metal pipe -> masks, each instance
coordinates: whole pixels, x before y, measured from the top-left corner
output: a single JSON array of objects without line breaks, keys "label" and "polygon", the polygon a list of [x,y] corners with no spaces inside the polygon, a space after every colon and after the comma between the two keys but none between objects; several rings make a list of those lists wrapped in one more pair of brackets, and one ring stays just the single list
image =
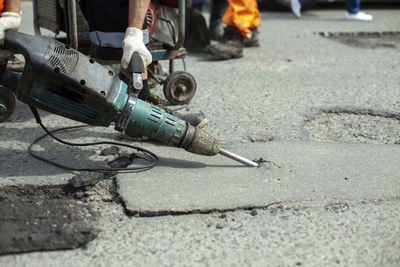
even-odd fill
[{"label": "metal pipe", "polygon": [[220,147],[219,154],[220,154],[224,156],[239,162],[251,167],[257,167],[260,165],[255,162],[238,155],[237,155],[233,153],[228,151],[221,148]]},{"label": "metal pipe", "polygon": [[[185,36],[185,29],[186,5],[186,0],[179,0],[178,3],[179,6],[178,9],[179,24],[178,27],[178,40],[173,44],[165,43],[166,47],[170,50],[176,50],[182,47],[184,42]],[[174,40],[173,40],[174,42],[176,41]]]},{"label": "metal pipe", "polygon": [[34,31],[35,35],[41,35],[40,28],[38,24],[37,11],[38,6],[37,8],[38,3],[37,5],[37,0],[33,0],[33,15],[34,23],[33,21]]},{"label": "metal pipe", "polygon": [[77,23],[76,4],[76,1],[74,0],[68,0],[68,13],[69,33],[69,37],[70,47],[76,50],[77,50],[78,46],[78,42]]},{"label": "metal pipe", "polygon": [[169,71],[170,73],[174,72],[174,68],[175,64],[174,63],[174,59],[170,59],[169,62]]},{"label": "metal pipe", "polygon": [[177,49],[183,46],[184,41],[185,37],[185,33],[186,7],[185,3],[186,4],[185,0],[179,0],[179,24],[178,29],[179,27],[178,34],[178,40],[175,46],[176,50]]}]

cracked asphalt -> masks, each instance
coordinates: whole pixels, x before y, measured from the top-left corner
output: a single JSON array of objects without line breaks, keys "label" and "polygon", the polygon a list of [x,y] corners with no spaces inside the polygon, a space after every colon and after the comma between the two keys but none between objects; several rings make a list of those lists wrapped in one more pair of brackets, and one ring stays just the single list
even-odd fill
[{"label": "cracked asphalt", "polygon": [[67,266],[118,266],[266,266],[397,266],[400,260],[399,225],[400,208],[398,199],[378,202],[369,202],[349,204],[338,204],[320,207],[289,206],[277,204],[254,211],[239,210],[234,212],[153,217],[127,217],[121,207],[108,205],[97,205],[98,211],[102,213],[100,224],[102,231],[97,239],[88,244],[87,248],[60,252],[40,252],[0,257],[1,266],[15,265],[22,266],[52,266],[56,265]]},{"label": "cracked asphalt", "polygon": [[[242,59],[223,62],[208,62],[200,54],[189,55],[186,60],[188,71],[195,76],[198,85],[197,94],[185,111],[204,111],[209,119],[208,131],[219,138],[224,146],[234,148],[272,145],[276,149],[278,142],[310,145],[316,142],[329,152],[329,148],[348,143],[375,146],[381,151],[395,150],[394,157],[400,149],[400,58],[398,38],[362,38],[362,44],[347,40],[331,40],[329,36],[340,37],[342,33],[365,32],[398,32],[400,24],[399,6],[367,10],[374,15],[374,21],[367,23],[348,22],[343,20],[344,9],[318,9],[305,12],[301,20],[297,20],[288,12],[262,12],[261,47],[246,49]],[[307,171],[320,179],[321,189],[318,199],[301,199],[277,202],[270,200],[256,208],[234,209],[224,212],[215,211],[202,214],[171,215],[147,217],[128,216],[118,186],[111,177],[93,187],[87,186],[76,197],[99,214],[98,225],[100,232],[97,238],[80,249],[6,255],[0,257],[0,266],[222,266],[400,266],[400,193],[398,189],[399,174],[374,166],[374,178],[363,174],[363,184],[351,183],[346,185],[346,193],[351,194],[353,184],[355,195],[330,198],[333,188],[341,185],[323,181],[335,174],[336,169],[312,167],[301,172],[307,177]],[[25,106],[18,102],[17,110],[8,122],[0,124],[0,158],[2,162],[0,173],[0,186],[36,184],[41,185],[65,185],[75,174],[40,163],[26,154],[25,150],[29,143],[42,132]],[[70,164],[103,164],[112,159],[99,155],[100,148],[79,151],[60,148],[55,143],[43,143],[38,148],[41,153]],[[201,181],[196,175],[196,169],[187,167],[197,158],[188,155],[186,159],[171,161],[161,169]],[[85,138],[71,132],[64,135],[68,140],[89,141],[103,138],[120,139],[111,129],[103,130],[96,128],[85,130]],[[43,120],[50,127],[62,127],[76,123],[44,113]],[[23,2],[23,31],[31,32],[30,2]],[[296,184],[286,183],[285,192],[292,200],[300,196]],[[379,197],[365,196],[364,187],[372,191],[380,181],[385,184],[380,187]],[[251,175],[229,171],[235,181],[251,179]],[[373,161],[375,156],[373,148],[368,154],[363,146],[363,156]],[[221,171],[216,179],[230,180]],[[368,166],[354,164],[355,171],[360,165],[367,174]],[[177,163],[186,163],[186,168],[179,169]],[[188,187],[189,193],[196,194],[196,188]],[[352,177],[341,177],[343,183]],[[199,158],[196,167],[203,164]],[[347,39],[351,34],[342,34]]]}]

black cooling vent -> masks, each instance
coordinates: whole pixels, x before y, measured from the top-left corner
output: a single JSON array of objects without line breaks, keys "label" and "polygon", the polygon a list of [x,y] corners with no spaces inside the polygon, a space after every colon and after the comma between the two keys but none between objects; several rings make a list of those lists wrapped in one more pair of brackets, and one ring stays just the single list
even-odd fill
[{"label": "black cooling vent", "polygon": [[61,45],[56,45],[51,56],[50,57],[49,61],[48,61],[51,67],[58,70],[64,74],[69,75],[75,68],[78,61],[78,59],[79,55],[77,51],[71,49],[67,49],[65,46]]}]

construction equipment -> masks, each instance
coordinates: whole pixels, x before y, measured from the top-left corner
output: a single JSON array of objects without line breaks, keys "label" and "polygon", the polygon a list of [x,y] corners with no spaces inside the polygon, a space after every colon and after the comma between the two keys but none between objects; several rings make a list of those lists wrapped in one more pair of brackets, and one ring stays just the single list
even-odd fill
[{"label": "construction equipment", "polygon": [[[133,94],[128,94],[128,86],[113,72],[77,51],[68,47],[64,44],[50,38],[33,36],[11,30],[6,32],[5,36],[4,49],[12,49],[12,54],[22,54],[25,59],[25,65],[23,71],[19,72],[6,68],[4,59],[0,67],[1,84],[16,94],[19,100],[34,108],[38,108],[77,121],[91,125],[108,127],[111,123],[115,123],[115,129],[130,136],[144,135],[170,146],[180,147],[192,153],[210,156],[220,153],[245,164],[251,166],[259,166],[257,164],[221,149],[218,140],[203,130],[192,126],[185,121],[169,114],[159,107],[150,104],[139,99]],[[137,78],[137,73],[143,72],[143,64],[139,55],[135,54],[130,66],[134,82],[140,82]],[[7,103],[10,101],[0,101],[2,110],[8,110]]]},{"label": "construction equipment", "polygon": [[[176,59],[184,59],[186,55],[186,50],[182,47],[185,38],[186,0],[153,0],[150,4],[147,12],[146,19],[148,26],[150,41],[148,48],[152,55],[153,63],[147,68],[149,77],[148,81],[150,86],[154,87],[158,84],[163,86],[163,93],[169,104],[174,105],[180,105],[187,104],[191,101],[195,94],[197,85],[195,78],[187,70],[184,63],[184,71],[177,71],[175,65]],[[90,54],[90,48],[89,27],[87,22],[75,0],[33,0],[33,23],[35,35],[42,35],[41,29],[46,29],[56,34],[55,38],[86,55]],[[169,61],[168,71],[162,68],[160,61]],[[101,64],[115,64],[112,61],[108,63],[105,61]],[[58,34],[66,32],[65,38]]]}]

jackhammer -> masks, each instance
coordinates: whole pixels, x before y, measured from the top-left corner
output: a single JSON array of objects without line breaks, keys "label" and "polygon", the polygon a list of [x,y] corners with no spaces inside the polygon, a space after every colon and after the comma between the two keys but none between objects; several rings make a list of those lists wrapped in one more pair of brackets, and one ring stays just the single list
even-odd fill
[{"label": "jackhammer", "polygon": [[[128,85],[119,78],[117,74],[91,59],[62,43],[50,38],[29,35],[11,30],[6,32],[3,49],[10,49],[12,54],[22,54],[25,59],[25,66],[22,72],[16,72],[6,68],[3,61],[0,67],[1,84],[15,93],[18,99],[31,107],[40,109],[77,121],[90,125],[108,127],[111,123],[115,123],[115,130],[122,132],[129,137],[141,134],[170,146],[180,147],[192,153],[209,156],[221,154],[249,166],[255,167],[259,164],[220,148],[219,141],[203,130],[192,126],[185,121],[165,112],[162,108],[150,104],[139,99],[133,94],[128,92]],[[133,78],[133,88],[141,89],[141,81],[138,74],[144,71],[139,64],[144,64],[138,54],[131,62],[131,70]]]}]

